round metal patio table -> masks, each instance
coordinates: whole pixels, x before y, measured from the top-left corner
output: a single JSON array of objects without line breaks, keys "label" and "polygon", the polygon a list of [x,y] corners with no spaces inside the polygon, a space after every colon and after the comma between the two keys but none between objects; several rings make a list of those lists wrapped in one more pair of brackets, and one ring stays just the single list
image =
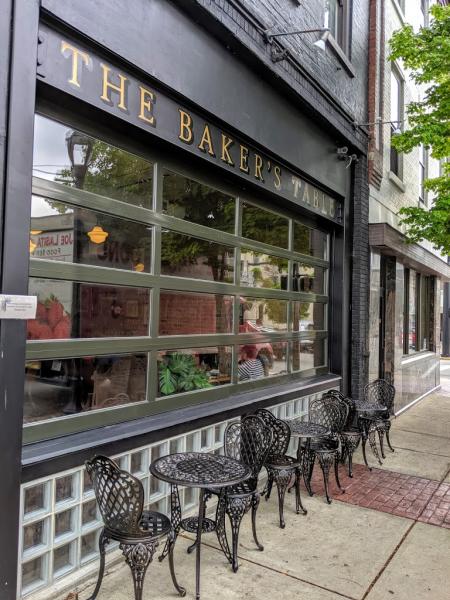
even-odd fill
[{"label": "round metal patio table", "polygon": [[[239,483],[251,477],[251,471],[248,466],[232,458],[226,456],[206,453],[188,452],[168,455],[158,458],[150,467],[151,474],[158,478],[171,484],[171,517],[176,537],[181,527],[192,533],[196,533],[196,541],[194,545],[196,549],[196,599],[200,600],[200,569],[201,547],[201,533],[215,530],[215,522],[205,517],[205,509],[204,496],[206,488],[225,488]],[[188,487],[199,488],[199,509],[198,518],[193,517],[185,519],[181,519],[181,505],[179,500],[178,485]],[[166,548],[160,558],[160,561],[166,556]]]},{"label": "round metal patio table", "polygon": [[[309,494],[312,495],[311,487],[306,476],[306,466],[305,461],[310,449],[311,439],[316,438],[323,437],[329,434],[330,432],[325,426],[307,421],[302,421],[299,419],[295,419],[288,421],[291,431],[291,436],[300,438],[298,439],[297,458],[302,466],[303,479],[306,487]],[[304,452],[302,449],[302,439],[306,439],[306,446]]]},{"label": "round metal patio table", "polygon": [[372,468],[369,466],[366,455],[366,443],[368,439],[373,453],[381,466],[382,462],[378,452],[375,435],[375,430],[373,425],[377,418],[382,418],[383,414],[388,410],[387,407],[377,403],[371,402],[365,402],[355,406],[356,410],[358,422],[358,426],[361,432],[363,458],[366,466],[371,470]]}]

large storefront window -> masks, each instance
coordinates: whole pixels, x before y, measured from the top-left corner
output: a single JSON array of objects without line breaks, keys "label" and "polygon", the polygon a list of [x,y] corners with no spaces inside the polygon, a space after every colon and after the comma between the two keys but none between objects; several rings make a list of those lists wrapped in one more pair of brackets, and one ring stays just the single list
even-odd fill
[{"label": "large storefront window", "polygon": [[431,340],[430,340],[433,329],[434,283],[433,278],[419,273],[411,269],[405,269],[404,290],[405,288],[404,315],[403,323],[404,337],[404,353],[409,354],[430,349]]},{"label": "large storefront window", "polygon": [[25,407],[26,440],[59,435],[62,424],[65,432],[121,421],[229,395],[292,373],[297,377],[316,375],[327,371],[327,345],[329,253],[329,234],[303,222],[293,214],[260,206],[258,201],[201,181],[202,175],[177,172],[177,165],[160,163],[157,156],[143,158],[43,116],[36,116],[33,191],[29,246],[30,260],[29,293],[38,297],[37,318],[27,322],[27,349]]}]

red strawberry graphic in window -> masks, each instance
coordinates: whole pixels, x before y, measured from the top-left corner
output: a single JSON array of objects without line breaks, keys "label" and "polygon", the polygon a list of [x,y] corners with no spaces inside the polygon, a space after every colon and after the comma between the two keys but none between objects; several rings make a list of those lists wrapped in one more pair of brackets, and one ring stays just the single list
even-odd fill
[{"label": "red strawberry graphic in window", "polygon": [[49,325],[51,329],[54,329],[56,325],[60,322],[64,315],[64,310],[63,306],[56,296],[51,295],[47,303],[47,320]]},{"label": "red strawberry graphic in window", "polygon": [[68,315],[64,315],[62,319],[56,325],[53,330],[53,339],[65,339],[70,338],[71,330],[71,320]]},{"label": "red strawberry graphic in window", "polygon": [[39,301],[37,304],[36,319],[40,321],[47,321],[47,309],[44,303]]},{"label": "red strawberry graphic in window", "polygon": [[53,338],[53,334],[52,330],[48,324],[44,322],[40,321],[37,321],[37,339],[42,340],[51,339]]}]

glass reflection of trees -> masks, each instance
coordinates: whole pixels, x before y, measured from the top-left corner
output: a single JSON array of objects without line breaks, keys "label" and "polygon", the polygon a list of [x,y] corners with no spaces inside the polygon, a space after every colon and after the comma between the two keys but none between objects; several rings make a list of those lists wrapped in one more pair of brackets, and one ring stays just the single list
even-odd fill
[{"label": "glass reflection of trees", "polygon": [[163,210],[166,214],[201,225],[234,234],[235,228],[235,198],[223,193],[218,190],[184,176],[170,172],[165,172],[163,176]]},{"label": "glass reflection of trees", "polygon": [[151,162],[78,131],[36,114],[35,123],[35,134],[33,169],[35,175],[72,187],[76,187],[91,192],[147,208],[151,208],[153,181],[153,166]]},{"label": "glass reflection of trees", "polygon": [[247,238],[275,246],[284,248],[288,248],[288,240],[289,236],[288,229],[288,219],[279,215],[244,202],[242,209],[242,235]]},{"label": "glass reflection of trees", "polygon": [[249,249],[241,249],[241,284],[250,286],[251,287],[273,289],[287,289],[288,260]]}]

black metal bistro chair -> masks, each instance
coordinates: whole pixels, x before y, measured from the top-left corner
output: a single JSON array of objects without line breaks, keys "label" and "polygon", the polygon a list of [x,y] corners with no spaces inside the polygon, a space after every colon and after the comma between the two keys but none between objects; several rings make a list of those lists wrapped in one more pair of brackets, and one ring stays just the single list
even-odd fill
[{"label": "black metal bistro chair", "polygon": [[186,592],[178,583],[176,579],[173,560],[174,532],[169,518],[160,512],[143,510],[144,500],[144,492],[141,482],[129,473],[123,470],[112,460],[104,456],[96,456],[91,460],[86,461],[85,465],[92,482],[96,498],[104,524],[99,539],[100,563],[97,584],[89,600],[96,600],[103,579],[105,564],[105,547],[111,540],[118,541],[125,559],[131,570],[134,586],[135,600],[142,600],[142,595],[144,580],[147,569],[162,538],[167,537],[169,546],[169,565],[173,583],[180,596],[185,596]]},{"label": "black metal bistro chair", "polygon": [[[251,477],[236,485],[220,489],[209,489],[204,501],[213,494],[219,496],[219,500],[216,513],[216,531],[221,548],[232,566],[234,572],[238,571],[238,562],[237,558],[239,529],[243,517],[252,507],[252,529],[254,541],[260,551],[264,549],[258,540],[256,530],[256,514],[260,499],[260,493],[258,489],[258,477],[265,461],[272,441],[272,432],[258,416],[250,415],[228,425],[224,435],[224,447],[225,455],[235,459],[249,466],[252,473]],[[225,513],[229,517],[232,534],[232,548],[231,553],[228,544],[225,529]]]},{"label": "black metal bistro chair", "polygon": [[269,411],[264,409],[259,409],[254,413],[262,419],[272,432],[272,442],[264,464],[267,471],[268,477],[265,499],[269,499],[274,481],[277,487],[279,507],[279,520],[281,529],[285,527],[284,512],[284,502],[286,491],[292,480],[294,480],[296,500],[296,513],[299,514],[301,509],[304,514],[308,514],[301,502],[300,491],[301,465],[297,458],[292,457],[286,454],[289,444],[291,436],[290,426],[287,422],[277,418]]},{"label": "black metal bistro chair", "polygon": [[339,435],[343,429],[347,419],[348,411],[348,407],[337,397],[333,394],[327,393],[320,398],[310,401],[308,418],[311,423],[319,424],[326,427],[330,433],[327,436],[316,438],[310,442],[302,442],[302,451],[304,455],[303,467],[307,469],[306,476],[306,486],[311,496],[312,495],[311,482],[315,461],[317,457],[323,476],[326,498],[327,502],[331,503],[328,486],[329,472],[332,464],[334,463],[335,478],[338,488],[343,492],[339,479],[338,467],[340,454],[340,442]]},{"label": "black metal bistro chair", "polygon": [[340,461],[343,465],[348,459],[348,475],[351,479],[353,476],[352,468],[353,464],[353,455],[357,448],[361,440],[362,435],[357,423],[356,410],[356,403],[352,398],[344,396],[339,390],[330,390],[329,393],[335,396],[348,407],[348,414],[346,422],[343,429],[339,434],[340,442],[341,446],[340,451]]},{"label": "black metal bistro chair", "polygon": [[384,448],[384,435],[386,435],[386,440],[390,450],[394,453],[394,449],[391,444],[390,439],[391,417],[395,416],[394,405],[395,394],[396,392],[395,387],[384,379],[378,379],[366,385],[364,391],[364,396],[365,402],[378,404],[388,409],[382,414],[378,413],[374,419],[374,423],[379,439],[382,458],[385,459]]}]

